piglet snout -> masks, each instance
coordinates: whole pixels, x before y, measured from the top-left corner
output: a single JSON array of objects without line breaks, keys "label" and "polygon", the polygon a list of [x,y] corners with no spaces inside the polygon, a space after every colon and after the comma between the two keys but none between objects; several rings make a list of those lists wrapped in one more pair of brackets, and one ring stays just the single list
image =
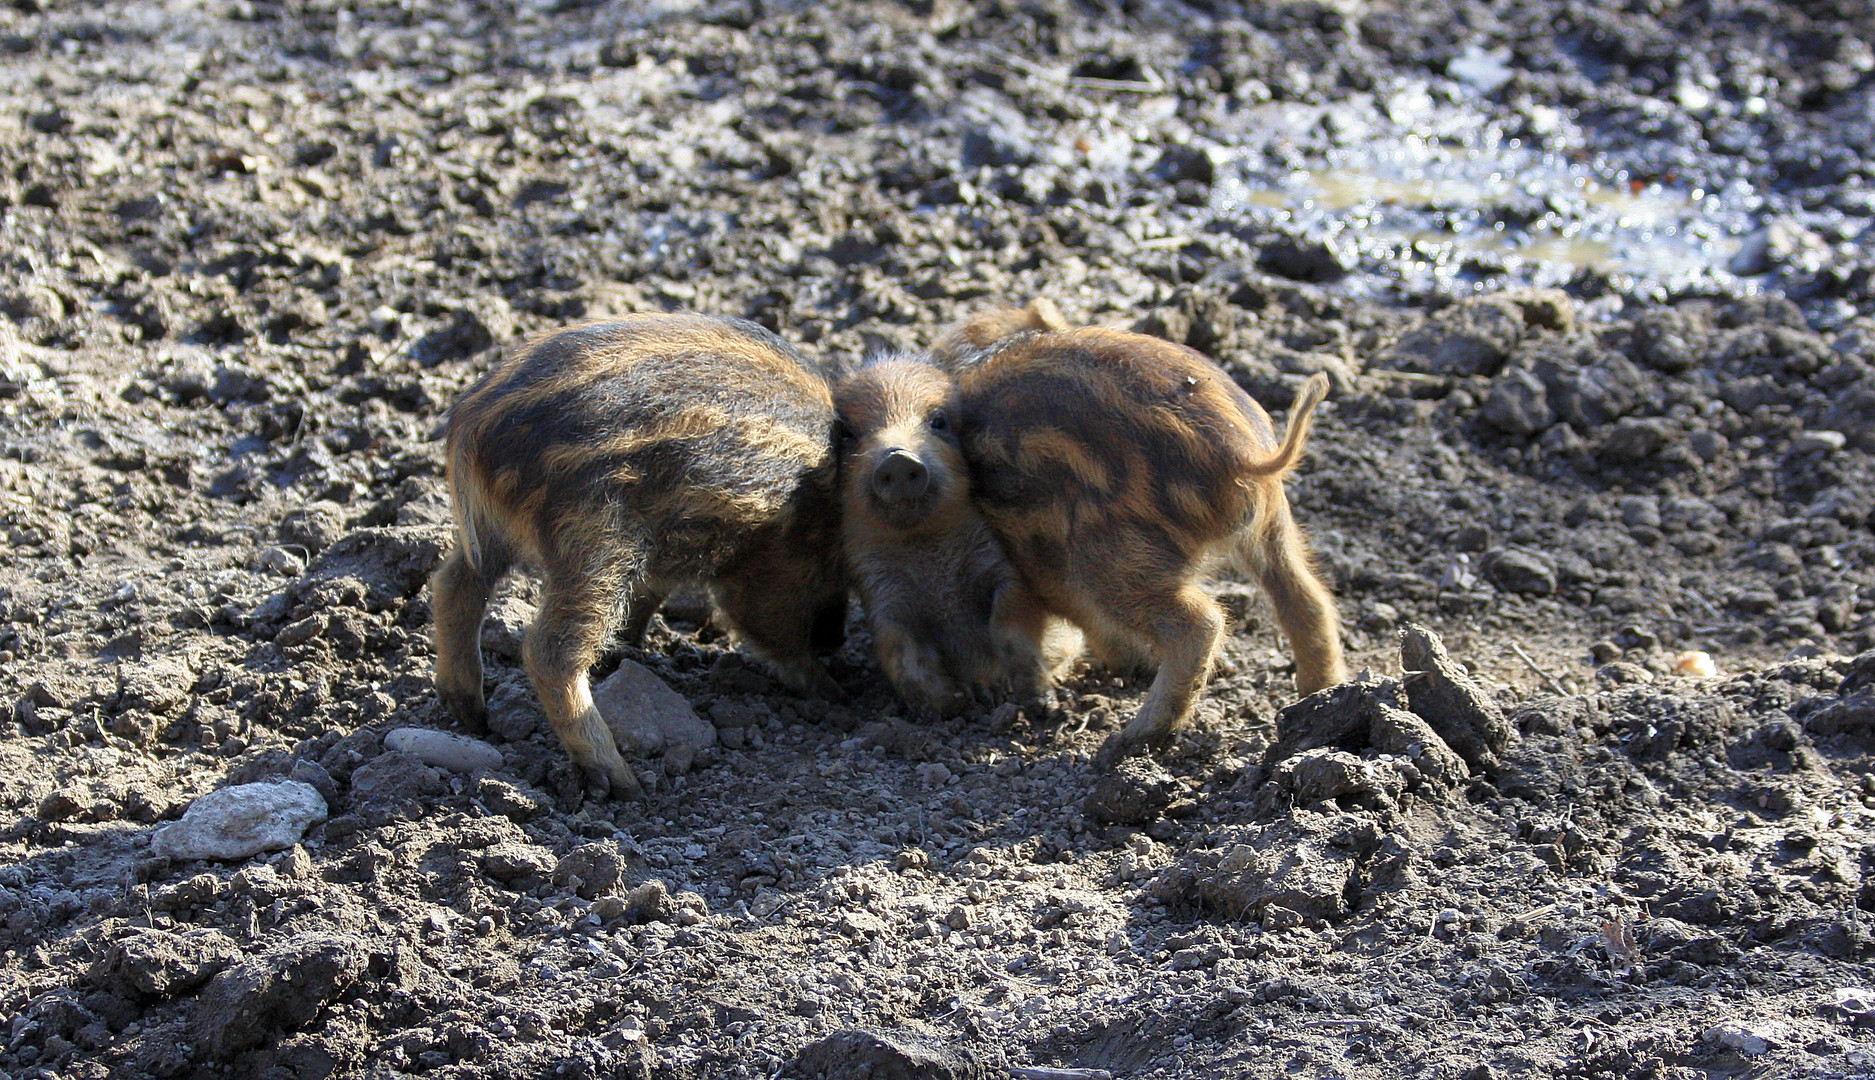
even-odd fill
[{"label": "piglet snout", "polygon": [[917,455],[903,448],[893,448],[883,455],[873,472],[873,489],[877,496],[886,503],[903,503],[915,501],[925,493],[929,479],[927,468]]}]

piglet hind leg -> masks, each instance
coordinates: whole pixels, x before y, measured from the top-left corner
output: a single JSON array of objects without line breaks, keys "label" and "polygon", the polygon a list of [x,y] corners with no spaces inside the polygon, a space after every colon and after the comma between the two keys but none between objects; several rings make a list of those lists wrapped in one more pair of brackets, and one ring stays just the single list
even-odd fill
[{"label": "piglet hind leg", "polygon": [[1267,530],[1247,532],[1238,539],[1237,560],[1241,569],[1257,578],[1269,598],[1277,622],[1289,644],[1295,661],[1297,693],[1304,696],[1348,680],[1340,637],[1340,624],[1334,597],[1317,572],[1305,538],[1283,506],[1278,514]]},{"label": "piglet hind leg", "polygon": [[434,681],[439,697],[450,714],[465,727],[478,734],[487,731],[487,713],[483,684],[483,662],[481,652],[481,627],[493,590],[508,569],[509,560],[494,550],[484,551],[480,566],[471,561],[464,546],[458,543],[431,579],[436,656]]},{"label": "piglet hind leg", "polygon": [[524,643],[524,664],[550,723],[571,758],[585,773],[592,788],[619,798],[642,798],[642,785],[622,757],[610,731],[592,700],[587,674],[607,640],[620,586],[616,573],[602,573],[573,576],[551,572],[545,581],[539,610]]},{"label": "piglet hind leg", "polygon": [[721,612],[751,650],[771,666],[782,683],[797,695],[843,701],[847,695],[813,654],[812,645],[817,620],[824,619],[823,606],[814,604],[799,591],[775,584],[751,582],[746,574],[714,581],[711,594]]},{"label": "piglet hind leg", "polygon": [[1139,630],[1152,640],[1160,660],[1158,672],[1136,717],[1104,743],[1093,762],[1098,770],[1107,771],[1125,756],[1163,744],[1189,717],[1209,677],[1223,633],[1224,619],[1221,609],[1193,583],[1188,582],[1145,614],[1149,624]]},{"label": "piglet hind leg", "polygon": [[641,648],[651,619],[661,607],[666,596],[648,585],[641,585],[633,594],[627,610],[625,620],[618,637],[620,643],[632,649]]}]

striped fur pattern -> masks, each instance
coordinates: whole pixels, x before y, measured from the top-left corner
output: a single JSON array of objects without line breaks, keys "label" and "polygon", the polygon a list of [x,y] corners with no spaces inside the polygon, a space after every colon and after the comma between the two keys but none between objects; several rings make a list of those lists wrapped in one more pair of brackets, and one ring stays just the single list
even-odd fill
[{"label": "striped fur pattern", "polygon": [[593,704],[586,674],[617,625],[634,645],[667,591],[682,584],[703,583],[731,628],[797,692],[839,697],[840,690],[810,651],[817,639],[837,638],[844,624],[845,589],[840,556],[835,419],[829,387],[809,360],[756,324],[693,315],[646,314],[558,330],[527,341],[463,394],[449,415],[446,468],[460,542],[433,577],[438,693],[457,719],[478,732],[487,725],[479,635],[491,591],[514,565],[533,567],[543,579],[540,607],[524,646],[524,664],[556,734],[597,786],[627,797],[641,793]]},{"label": "striped fur pattern", "polygon": [[842,454],[844,544],[850,581],[862,599],[879,664],[901,699],[919,715],[949,717],[971,705],[977,689],[1013,693],[1026,704],[1039,701],[1049,688],[1040,646],[1045,615],[1013,569],[984,520],[971,506],[969,474],[956,435],[957,406],[950,377],[925,361],[890,357],[867,364],[837,384],[834,400],[846,431]]},{"label": "striped fur pattern", "polygon": [[1224,630],[1221,609],[1199,586],[1205,570],[1221,558],[1262,583],[1295,656],[1297,688],[1305,694],[1345,680],[1338,616],[1288,506],[1281,482],[1301,457],[1314,408],[1327,393],[1326,378],[1311,376],[1292,405],[1286,435],[1279,440],[1267,414],[1208,359],[1188,348],[1139,334],[1099,328],[1066,328],[1056,312],[1031,307],[988,312],[948,335],[940,351],[958,383],[964,453],[975,480],[974,503],[1045,610],[1080,627],[1097,657],[1118,667],[1157,664],[1156,677],[1136,718],[1102,748],[1103,763],[1163,741],[1189,718],[1209,676]]},{"label": "striped fur pattern", "polygon": [[1053,302],[1046,297],[1035,297],[1023,308],[1004,307],[985,310],[949,329],[932,348],[932,354],[939,364],[947,366],[968,355],[982,351],[1016,334],[1031,331],[1065,331],[1073,328]]}]

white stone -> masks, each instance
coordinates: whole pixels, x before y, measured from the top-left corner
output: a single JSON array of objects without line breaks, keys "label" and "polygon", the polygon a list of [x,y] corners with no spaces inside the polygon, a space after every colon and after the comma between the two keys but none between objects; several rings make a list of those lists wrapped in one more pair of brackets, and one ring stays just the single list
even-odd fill
[{"label": "white stone", "polygon": [[616,671],[593,689],[593,700],[623,753],[646,757],[661,753],[674,762],[687,763],[699,751],[717,743],[716,726],[698,716],[687,700],[671,689],[651,671],[626,659]]},{"label": "white stone", "polygon": [[382,740],[387,749],[410,753],[425,764],[459,773],[497,770],[504,764],[500,753],[495,747],[476,739],[426,728],[399,728],[387,733]]},{"label": "white stone", "polygon": [[296,780],[235,785],[201,796],[188,807],[181,819],[155,831],[150,847],[154,854],[177,860],[241,860],[263,852],[287,849],[298,843],[310,826],[326,820],[328,809],[324,799],[314,787]]},{"label": "white stone", "polygon": [[305,570],[304,558],[294,552],[280,546],[273,546],[265,549],[258,558],[259,566],[263,569],[285,577],[297,577]]},{"label": "white stone", "polygon": [[1705,1032],[1707,1040],[1746,1056],[1759,1056],[1768,1052],[1771,1044],[1769,1033],[1737,1022],[1729,1021],[1714,1025]]},{"label": "white stone", "polygon": [[1875,991],[1857,986],[1845,986],[1834,990],[1834,1003],[1837,1009],[1856,1017],[1875,1013]]},{"label": "white stone", "polygon": [[1793,453],[1803,453],[1815,451],[1834,453],[1842,450],[1846,444],[1847,439],[1844,433],[1831,430],[1819,429],[1800,433],[1792,438],[1790,448]]},{"label": "white stone", "polygon": [[1831,248],[1817,234],[1799,222],[1787,217],[1778,217],[1743,238],[1727,265],[1731,273],[1740,276],[1757,276],[1785,267],[1801,272],[1816,272],[1831,258]]}]

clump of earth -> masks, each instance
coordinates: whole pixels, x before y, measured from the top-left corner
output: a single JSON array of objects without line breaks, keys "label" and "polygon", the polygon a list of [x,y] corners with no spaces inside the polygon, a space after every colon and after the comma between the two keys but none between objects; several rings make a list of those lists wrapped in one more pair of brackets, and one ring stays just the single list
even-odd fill
[{"label": "clump of earth", "polygon": [[[449,1077],[1000,1076],[1035,1067],[1154,1077],[1862,1075],[1875,1069],[1875,549],[1874,28],[1858,3],[1181,4],[705,3],[14,0],[0,26],[0,768],[0,1071],[9,1076]],[[1296,704],[1285,649],[1253,587],[1217,582],[1234,626],[1195,724],[1164,751],[1097,773],[1091,754],[1139,705],[1140,683],[1081,666],[1053,717],[1002,707],[923,724],[894,703],[858,621],[830,665],[849,702],[791,697],[689,602],[666,606],[641,649],[618,649],[593,673],[659,705],[635,734],[645,802],[595,801],[545,726],[518,662],[533,591],[517,579],[487,626],[492,735],[467,743],[432,693],[426,577],[451,540],[436,429],[455,394],[521,336],[583,318],[674,308],[754,318],[835,368],[879,347],[917,347],[978,306],[1039,295],[1081,321],[1133,327],[1200,348],[1272,408],[1318,370],[1335,383],[1291,495],[1341,603],[1356,681]]]}]

